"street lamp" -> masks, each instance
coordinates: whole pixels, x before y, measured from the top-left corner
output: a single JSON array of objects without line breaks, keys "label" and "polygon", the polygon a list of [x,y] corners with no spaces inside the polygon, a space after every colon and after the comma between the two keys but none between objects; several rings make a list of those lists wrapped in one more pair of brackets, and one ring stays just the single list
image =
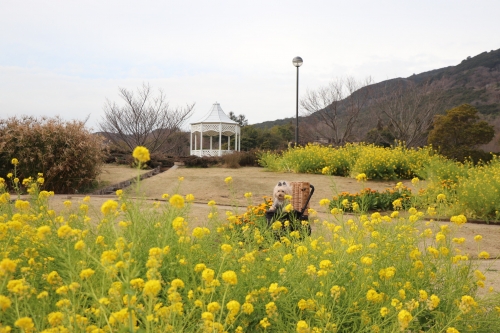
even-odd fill
[{"label": "street lamp", "polygon": [[299,80],[299,68],[303,63],[303,59],[298,56],[292,59],[293,65],[297,68],[296,83],[296,120],[295,139],[295,146],[299,145],[298,144],[299,137],[298,130],[298,104],[299,96],[298,98]]}]

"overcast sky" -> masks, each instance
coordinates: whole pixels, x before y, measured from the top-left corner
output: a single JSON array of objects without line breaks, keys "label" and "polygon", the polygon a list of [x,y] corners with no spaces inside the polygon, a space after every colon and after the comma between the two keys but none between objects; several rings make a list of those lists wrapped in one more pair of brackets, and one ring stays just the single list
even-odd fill
[{"label": "overcast sky", "polygon": [[195,111],[189,122],[197,121],[205,115],[217,100],[226,113],[244,114],[253,123],[295,116],[295,88],[296,70],[292,63],[294,56],[302,56],[304,63],[300,70],[300,94],[319,88],[333,79],[349,76],[362,80],[369,76],[376,82],[457,64],[467,57],[500,48],[499,27],[500,0],[366,1],[271,1],[213,1],[209,0],[143,1],[70,0],[60,1],[0,0],[0,118],[17,115],[55,116],[83,120],[89,115],[88,127],[95,129],[102,116],[105,99],[119,102],[118,87],[134,89],[145,83],[164,90],[172,107],[196,102]]}]

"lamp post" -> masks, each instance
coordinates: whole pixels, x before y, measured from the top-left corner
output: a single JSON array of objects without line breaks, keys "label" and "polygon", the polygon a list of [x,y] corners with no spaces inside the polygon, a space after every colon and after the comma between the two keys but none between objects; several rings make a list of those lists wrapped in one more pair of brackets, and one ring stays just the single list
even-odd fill
[{"label": "lamp post", "polygon": [[303,59],[298,56],[292,59],[293,65],[297,68],[296,83],[296,120],[295,139],[295,146],[299,145],[298,144],[299,137],[298,130],[298,104],[299,96],[298,98],[299,80],[299,68],[303,63]]}]

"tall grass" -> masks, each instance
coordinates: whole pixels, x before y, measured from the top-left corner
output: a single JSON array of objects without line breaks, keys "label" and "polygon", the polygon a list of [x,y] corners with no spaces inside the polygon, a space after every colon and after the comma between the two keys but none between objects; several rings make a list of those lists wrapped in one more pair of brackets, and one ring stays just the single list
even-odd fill
[{"label": "tall grass", "polygon": [[[423,208],[430,206],[438,209],[438,213],[443,217],[458,214],[464,214],[469,217],[490,220],[500,220],[500,202],[499,198],[500,182],[500,163],[497,157],[486,163],[475,165],[471,162],[460,163],[446,158],[438,154],[430,146],[418,149],[409,149],[402,145],[386,148],[362,144],[349,144],[342,147],[328,147],[316,145],[310,145],[288,149],[280,154],[269,152],[261,153],[259,162],[262,166],[272,171],[284,171],[300,173],[325,173],[330,175],[355,177],[360,174],[365,174],[368,179],[399,180],[417,178],[425,181],[424,185],[414,189],[412,196],[413,203]],[[445,195],[446,200],[437,201],[437,195]]]},{"label": "tall grass", "polygon": [[[193,226],[188,218],[193,195],[164,194],[168,201],[155,203],[130,199],[121,191],[100,207],[100,216],[94,220],[87,214],[92,209],[87,198],[64,202],[65,208],[58,212],[51,210],[48,198],[52,193],[39,190],[34,182],[28,200],[10,201],[0,185],[0,245],[2,256],[0,260],[0,330],[32,332],[385,332],[464,332],[472,329],[476,332],[492,332],[500,328],[500,317],[495,309],[500,303],[499,297],[477,298],[477,288],[484,286],[484,274],[476,269],[469,256],[458,253],[452,239],[460,234],[460,223],[466,222],[463,217],[456,217],[457,226],[442,228],[430,222],[421,233],[417,228],[422,214],[413,208],[406,213],[342,216],[337,210],[326,217],[312,238],[295,231],[277,237],[273,230],[279,222],[269,226],[263,214],[268,204],[251,205],[243,215],[219,214],[215,202],[209,202],[211,210],[204,226]],[[233,195],[232,178],[226,177],[225,184]],[[315,220],[316,212],[310,211],[311,221]],[[327,207],[330,201],[323,199],[321,204]],[[485,258],[490,255],[483,251],[479,257]]]}]

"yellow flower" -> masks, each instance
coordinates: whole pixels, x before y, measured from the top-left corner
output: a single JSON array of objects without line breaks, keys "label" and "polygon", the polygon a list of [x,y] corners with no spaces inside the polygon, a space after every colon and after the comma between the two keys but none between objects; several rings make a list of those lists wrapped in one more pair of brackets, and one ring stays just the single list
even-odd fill
[{"label": "yellow flower", "polygon": [[361,263],[365,264],[363,265],[368,265],[368,266],[372,264],[373,260],[372,258],[366,256],[362,256],[364,257],[361,257]]},{"label": "yellow flower", "polygon": [[96,272],[93,269],[89,268],[85,269],[83,269],[80,273],[80,275],[79,275],[82,280],[90,277]]},{"label": "yellow flower", "polygon": [[241,307],[239,302],[234,300],[230,300],[226,305],[226,307],[232,315],[236,315],[239,312],[240,308]]},{"label": "yellow flower", "polygon": [[123,194],[123,190],[121,189],[117,189],[119,190],[116,190],[115,194],[118,196],[122,196]]},{"label": "yellow flower", "polygon": [[308,251],[307,247],[303,246],[298,246],[296,250],[296,252],[299,257],[305,255],[307,255]]},{"label": "yellow flower", "polygon": [[66,238],[72,235],[72,233],[73,229],[71,227],[67,225],[64,225],[60,227],[57,232],[59,238]]},{"label": "yellow flower", "polygon": [[486,278],[484,274],[479,270],[475,270],[474,273],[476,277],[478,280],[482,280],[482,281],[486,280]]},{"label": "yellow flower", "polygon": [[287,204],[284,209],[285,212],[290,212],[294,209],[292,204]]},{"label": "yellow flower", "polygon": [[478,258],[483,259],[488,259],[490,256],[488,252],[484,251],[483,251],[478,254]]},{"label": "yellow flower", "polygon": [[396,271],[396,268],[392,266],[387,268],[379,270],[379,277],[384,280],[387,280],[391,278],[395,275]]},{"label": "yellow flower", "polygon": [[69,288],[67,286],[63,286],[56,289],[56,294],[61,295],[66,295],[68,292]]},{"label": "yellow flower", "polygon": [[382,317],[388,316],[386,315],[389,313],[389,309],[387,307],[383,307],[380,309],[380,313]]},{"label": "yellow flower", "polygon": [[271,326],[271,325],[267,317],[264,318],[259,322],[260,326],[264,328],[265,329],[270,326]]},{"label": "yellow flower", "polygon": [[422,302],[427,300],[428,299],[428,295],[426,291],[424,290],[419,290],[419,301],[421,301]]},{"label": "yellow flower", "polygon": [[194,195],[192,194],[187,194],[186,197],[186,202],[193,202],[195,199]]},{"label": "yellow flower", "polygon": [[202,263],[198,263],[200,264],[196,264],[194,268],[194,271],[198,273],[199,272],[201,272],[206,269],[206,265]]},{"label": "yellow flower", "polygon": [[183,208],[185,203],[184,200],[184,199],[181,195],[175,194],[169,200],[170,205],[177,208]]},{"label": "yellow flower", "polygon": [[179,183],[180,182],[184,181],[184,177],[183,176],[179,176],[178,179]]},{"label": "yellow flower", "polygon": [[212,302],[208,304],[207,305],[207,310],[212,313],[214,313],[220,310],[220,304],[217,302]]},{"label": "yellow flower", "polygon": [[173,281],[172,279],[171,286],[177,289],[178,288],[184,288],[184,282],[180,279],[174,279]]},{"label": "yellow flower", "polygon": [[169,194],[165,193],[163,194],[162,195],[162,199],[168,199],[169,198]]},{"label": "yellow flower", "polygon": [[141,278],[135,278],[130,281],[130,286],[131,284],[132,288],[141,290],[143,289],[145,284],[143,279]]},{"label": "yellow flower", "polygon": [[67,307],[71,306],[71,301],[68,299],[62,299],[57,302],[56,301],[56,306],[59,308]]},{"label": "yellow flower", "polygon": [[254,310],[254,308],[252,304],[247,302],[245,302],[242,306],[242,312],[246,314],[251,314]]},{"label": "yellow flower", "polygon": [[411,181],[411,183],[415,186],[419,183],[419,179],[418,177],[414,177]]},{"label": "yellow flower", "polygon": [[394,200],[392,204],[394,209],[397,210],[402,208],[402,199],[400,198],[395,200]]},{"label": "yellow flower", "polygon": [[445,240],[446,238],[446,237],[442,232],[438,232],[436,235],[436,242],[440,242]]},{"label": "yellow flower", "polygon": [[16,321],[14,325],[17,327],[18,327],[26,332],[26,333],[34,331],[35,327],[35,326],[32,319],[28,317],[22,317]]},{"label": "yellow flower", "polygon": [[322,260],[319,265],[321,269],[332,269],[333,265],[331,261],[329,260]]},{"label": "yellow flower", "polygon": [[330,204],[330,200],[325,198],[323,199],[321,199],[319,203],[321,205],[319,206],[324,206],[328,207]]},{"label": "yellow flower", "polygon": [[214,200],[210,200],[207,204],[208,206],[212,206],[211,207],[216,205],[216,202]]},{"label": "yellow flower", "polygon": [[233,181],[232,177],[228,176],[230,177],[226,177],[224,181],[226,184],[231,184]]},{"label": "yellow flower", "polygon": [[8,297],[1,295],[0,296],[0,308],[2,311],[6,311],[11,305],[11,301]]},{"label": "yellow flower", "polygon": [[52,312],[48,314],[47,319],[49,323],[52,327],[55,327],[61,325],[64,319],[64,314],[61,312]]},{"label": "yellow flower", "polygon": [[438,194],[437,196],[437,200],[438,202],[442,202],[446,200],[446,195],[442,194]]},{"label": "yellow flower", "polygon": [[400,325],[401,330],[404,330],[408,327],[410,322],[413,318],[413,316],[406,310],[401,310],[398,314],[398,321]]},{"label": "yellow flower", "polygon": [[76,250],[82,250],[85,246],[85,244],[83,240],[79,240],[79,241],[75,243],[74,248]]},{"label": "yellow flower", "polygon": [[432,311],[433,310],[439,305],[440,301],[439,297],[433,294],[432,294],[428,300],[427,301],[427,305],[428,309]]},{"label": "yellow flower", "polygon": [[118,206],[118,202],[117,202],[113,200],[108,200],[102,204],[101,208],[101,212],[105,215],[109,214],[117,210]]},{"label": "yellow flower", "polygon": [[461,238],[453,238],[452,241],[458,244],[460,244],[464,243],[466,239],[463,237],[459,237]]},{"label": "yellow flower", "polygon": [[153,297],[154,297],[160,292],[161,288],[161,284],[159,280],[150,280],[145,283],[143,292],[146,296]]},{"label": "yellow flower", "polygon": [[237,276],[235,272],[231,270],[227,271],[222,274],[222,279],[227,283],[231,285],[236,285],[237,283]]},{"label": "yellow flower", "polygon": [[452,216],[450,219],[450,221],[458,225],[459,225],[463,224],[467,222],[467,218],[464,215],[460,214],[462,215]]},{"label": "yellow flower", "polygon": [[134,150],[132,156],[133,154],[133,157],[139,161],[139,162],[144,163],[150,160],[150,155],[149,150],[145,147],[141,146],[137,146]]},{"label": "yellow flower", "polygon": [[297,331],[299,333],[308,333],[310,332],[309,327],[306,321],[302,320],[301,320],[297,322],[296,332]]},{"label": "yellow flower", "polygon": [[8,258],[5,258],[0,261],[0,277],[7,275],[7,273],[14,273],[17,265],[16,262]]},{"label": "yellow flower", "polygon": [[251,198],[252,197],[252,193],[250,192],[246,192],[244,195],[245,198]]},{"label": "yellow flower", "polygon": [[103,253],[101,255],[101,262],[104,266],[105,265],[113,264],[116,259],[118,254],[117,251],[113,250],[106,250],[108,251],[103,251]]},{"label": "yellow flower", "polygon": [[202,277],[207,283],[211,283],[212,282],[215,275],[215,271],[209,268],[205,268],[202,272]]},{"label": "yellow flower", "polygon": [[448,329],[447,327],[446,333],[460,333],[458,330],[453,327],[449,327]]},{"label": "yellow flower", "polygon": [[21,210],[28,210],[30,208],[30,204],[29,201],[17,200],[16,199],[15,204],[16,209]]},{"label": "yellow flower", "polygon": [[475,237],[474,235],[474,240],[477,242],[481,241],[483,237],[480,235],[476,235]]},{"label": "yellow flower", "polygon": [[37,299],[42,299],[48,297],[48,293],[47,291],[43,291],[37,295]]},{"label": "yellow flower", "polygon": [[193,237],[200,239],[204,237],[206,235],[210,234],[210,230],[208,228],[204,227],[195,227],[192,233]]},{"label": "yellow flower", "polygon": [[11,161],[11,165],[12,163],[15,167],[16,166],[20,163],[19,162],[17,158],[13,158]]},{"label": "yellow flower", "polygon": [[356,180],[359,182],[368,180],[367,179],[367,177],[365,173],[361,173],[357,175],[356,178]]},{"label": "yellow flower", "polygon": [[369,289],[366,295],[366,298],[367,300],[375,303],[383,301],[383,297],[384,297],[383,293],[379,293],[375,290],[373,289]]},{"label": "yellow flower", "polygon": [[462,296],[461,301],[459,305],[459,308],[462,313],[468,313],[471,309],[472,307],[476,307],[477,305],[477,301],[476,303],[472,296],[467,295],[463,295],[465,296]]},{"label": "yellow flower", "polygon": [[226,253],[230,253],[232,250],[232,246],[228,244],[225,244],[221,245],[221,250]]}]

